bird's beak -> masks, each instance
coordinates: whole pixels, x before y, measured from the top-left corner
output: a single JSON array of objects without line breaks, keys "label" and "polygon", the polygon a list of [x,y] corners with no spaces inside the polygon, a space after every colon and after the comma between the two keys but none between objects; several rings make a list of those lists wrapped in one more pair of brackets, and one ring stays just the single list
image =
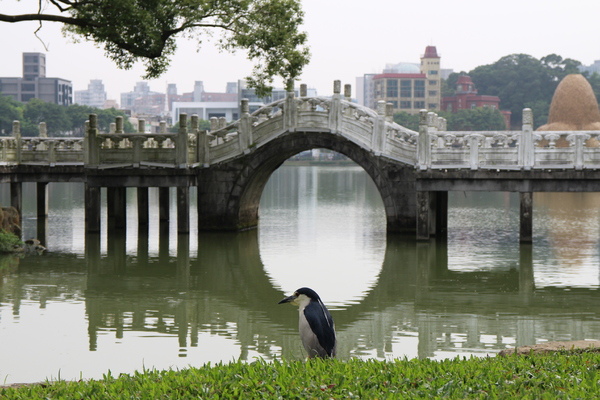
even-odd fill
[{"label": "bird's beak", "polygon": [[297,299],[297,297],[296,295],[292,295],[292,296],[287,297],[278,302],[278,304],[288,303],[292,302]]}]

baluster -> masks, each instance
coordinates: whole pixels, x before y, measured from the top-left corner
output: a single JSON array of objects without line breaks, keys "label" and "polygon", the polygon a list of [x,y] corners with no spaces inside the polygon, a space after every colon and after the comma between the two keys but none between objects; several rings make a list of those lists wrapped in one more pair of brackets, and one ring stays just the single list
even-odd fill
[{"label": "baluster", "polygon": [[419,135],[417,143],[417,157],[418,165],[419,169],[424,170],[428,169],[431,165],[431,145],[429,137],[428,124],[428,114],[427,110],[421,110],[419,114],[420,118],[419,123]]}]

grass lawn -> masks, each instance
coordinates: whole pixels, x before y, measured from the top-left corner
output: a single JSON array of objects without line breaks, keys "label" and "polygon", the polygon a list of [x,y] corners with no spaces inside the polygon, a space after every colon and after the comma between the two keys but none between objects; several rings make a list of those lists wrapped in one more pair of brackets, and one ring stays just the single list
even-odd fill
[{"label": "grass lawn", "polygon": [[353,399],[394,399],[427,398],[462,399],[466,398],[535,399],[589,399],[600,398],[600,353],[588,351],[574,351],[537,355],[462,359],[458,358],[441,361],[425,359],[382,361],[353,359],[349,361],[330,360],[284,361],[219,364],[181,370],[156,371],[152,370],[114,377],[107,373],[103,379],[77,382],[60,381],[14,387],[0,388],[0,399]]}]

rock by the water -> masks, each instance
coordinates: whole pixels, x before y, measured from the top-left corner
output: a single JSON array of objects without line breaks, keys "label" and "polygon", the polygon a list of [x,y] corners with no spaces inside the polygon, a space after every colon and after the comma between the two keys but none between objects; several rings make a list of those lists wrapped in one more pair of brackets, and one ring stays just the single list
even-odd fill
[{"label": "rock by the water", "polygon": [[596,340],[580,340],[576,341],[563,341],[547,342],[531,345],[520,346],[516,348],[506,349],[499,352],[498,355],[505,356],[513,354],[522,355],[529,355],[530,353],[539,354],[543,354],[560,351],[571,350],[587,350],[600,351],[600,341]]}]

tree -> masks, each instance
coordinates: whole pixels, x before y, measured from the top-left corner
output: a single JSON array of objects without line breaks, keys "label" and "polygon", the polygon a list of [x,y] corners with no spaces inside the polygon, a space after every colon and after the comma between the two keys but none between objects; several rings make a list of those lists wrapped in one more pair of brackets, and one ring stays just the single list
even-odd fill
[{"label": "tree", "polygon": [[493,64],[477,67],[469,73],[479,92],[488,95],[494,95],[500,97],[501,103],[501,109],[509,109],[512,113],[512,124],[519,124],[522,119],[522,110],[526,103],[551,99],[558,83],[554,78],[556,77],[540,60],[525,54],[512,54],[502,58]]},{"label": "tree", "polygon": [[256,88],[259,95],[268,94],[275,75],[283,79],[288,90],[293,89],[294,83],[309,59],[309,52],[305,45],[308,36],[299,30],[304,20],[300,0],[150,0],[138,1],[116,0],[39,0],[37,12],[18,15],[0,14],[0,21],[11,22],[34,21],[63,23],[66,33],[93,42],[104,48],[106,55],[120,68],[129,70],[138,60],[145,64],[145,79],[156,78],[167,70],[171,56],[177,51],[176,38],[181,36],[197,40],[199,45],[205,39],[216,33],[220,34],[216,44],[224,51],[245,50],[249,59],[256,61],[252,75],[248,78],[250,85]]},{"label": "tree", "polygon": [[414,131],[418,131],[419,127],[419,114],[410,114],[406,112],[398,112],[393,115],[394,122],[406,128],[410,129]]},{"label": "tree", "polygon": [[45,102],[36,98],[32,98],[24,107],[22,129],[21,129],[23,136],[38,136],[39,132],[38,126],[40,122],[45,122],[47,127],[48,136],[59,136],[70,130],[71,125],[66,113],[66,107],[52,103]]},{"label": "tree", "polygon": [[503,115],[496,109],[485,107],[459,110],[457,113],[440,113],[441,116],[447,119],[447,129],[454,131],[493,131],[506,129],[506,126]]},{"label": "tree", "polygon": [[564,59],[560,56],[556,54],[551,54],[541,58],[541,62],[546,68],[552,77],[555,82],[560,82],[563,78],[569,74],[579,74],[580,72],[579,67],[583,64],[579,61],[568,58]]},{"label": "tree", "polygon": [[13,99],[12,97],[0,95],[0,135],[5,136],[10,136],[12,132],[12,125],[13,121],[22,119],[22,104]]}]

